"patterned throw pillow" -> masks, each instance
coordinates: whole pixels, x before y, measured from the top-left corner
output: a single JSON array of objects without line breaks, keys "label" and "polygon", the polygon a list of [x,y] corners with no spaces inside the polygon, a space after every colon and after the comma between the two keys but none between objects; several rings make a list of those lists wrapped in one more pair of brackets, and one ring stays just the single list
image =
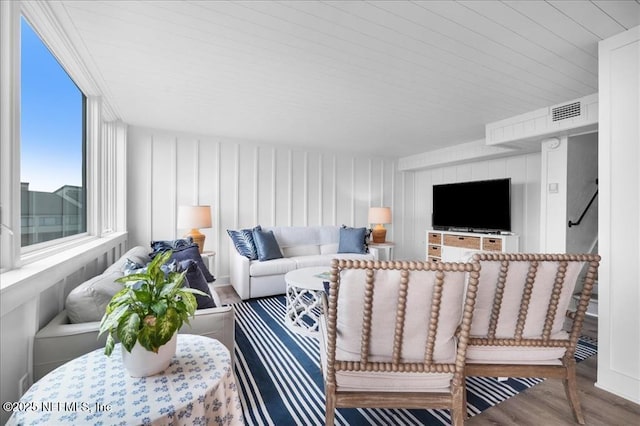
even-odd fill
[{"label": "patterned throw pillow", "polygon": [[187,237],[183,239],[169,240],[165,240],[151,241],[150,245],[152,249],[150,256],[152,258],[159,253],[169,250],[179,250],[187,248],[196,245],[191,237]]},{"label": "patterned throw pillow", "polygon": [[252,229],[226,230],[231,239],[236,249],[240,255],[246,257],[250,260],[254,260],[258,259],[258,255],[253,236],[253,230],[262,230],[261,226],[259,225]]}]

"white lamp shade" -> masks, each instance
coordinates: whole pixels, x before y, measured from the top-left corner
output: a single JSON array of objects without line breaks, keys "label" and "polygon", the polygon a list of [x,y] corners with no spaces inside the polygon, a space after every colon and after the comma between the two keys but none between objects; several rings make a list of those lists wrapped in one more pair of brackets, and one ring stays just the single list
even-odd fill
[{"label": "white lamp shade", "polygon": [[368,215],[368,223],[379,224],[390,224],[392,216],[391,215],[391,207],[370,207]]},{"label": "white lamp shade", "polygon": [[177,223],[177,229],[192,229],[209,228],[212,226],[211,215],[211,208],[207,205],[201,206],[178,206]]}]

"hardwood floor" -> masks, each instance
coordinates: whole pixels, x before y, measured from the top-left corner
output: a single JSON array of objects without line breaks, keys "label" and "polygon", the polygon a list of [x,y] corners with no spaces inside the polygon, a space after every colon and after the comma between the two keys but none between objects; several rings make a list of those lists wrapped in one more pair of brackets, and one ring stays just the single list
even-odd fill
[{"label": "hardwood floor", "polygon": [[[576,425],[564,391],[564,387],[559,379],[548,379],[543,382],[467,420],[466,424],[471,426],[492,425],[545,426]],[[578,386],[581,404],[586,424],[592,426],[623,426],[640,425],[640,405],[636,404],[595,387],[597,375],[597,354],[577,364]],[[590,337],[597,338],[597,319],[587,318],[583,327],[583,334]]]},{"label": "hardwood floor", "polygon": [[[564,388],[560,380],[549,379],[467,420],[466,424],[472,426],[490,425],[547,426],[576,425],[572,413],[565,395]],[[640,425],[640,406],[594,386],[597,375],[597,356],[593,356],[577,364],[578,384],[581,403],[587,426],[625,426]],[[230,285],[216,288],[223,304],[236,303],[241,300]],[[597,319],[587,318],[583,326],[583,335],[597,339]]]}]

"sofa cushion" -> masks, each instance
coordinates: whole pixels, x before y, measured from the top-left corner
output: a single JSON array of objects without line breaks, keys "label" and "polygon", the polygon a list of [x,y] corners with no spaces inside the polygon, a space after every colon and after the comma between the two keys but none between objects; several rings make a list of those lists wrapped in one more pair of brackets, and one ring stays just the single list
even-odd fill
[{"label": "sofa cushion", "polygon": [[363,227],[361,228],[357,228],[341,227],[339,233],[339,240],[338,253],[367,253],[366,239],[367,235],[367,229]]},{"label": "sofa cushion", "polygon": [[[228,228],[227,232],[233,243],[238,253],[243,256],[248,258],[250,260],[254,260],[258,259],[258,256],[253,236],[253,231],[252,229],[230,230]],[[260,229],[262,228],[259,225],[253,229]]]},{"label": "sofa cushion", "polygon": [[283,247],[282,252],[284,257],[308,256],[319,255],[320,253],[320,245],[299,245],[301,246]]},{"label": "sofa cushion", "polygon": [[148,253],[148,249],[143,246],[136,246],[129,250],[105,270],[104,273],[119,272],[123,272],[131,263],[135,263],[139,265],[146,265],[150,260]]},{"label": "sofa cushion", "polygon": [[207,296],[195,294],[197,305],[197,309],[211,308],[216,307],[216,305],[211,293],[209,286],[203,273],[196,262],[190,259],[180,262],[178,271],[186,271],[185,277],[186,281],[185,283],[188,287],[199,290],[207,294]]},{"label": "sofa cushion", "polygon": [[264,231],[260,229],[253,229],[253,238],[255,243],[259,261],[265,261],[275,259],[282,258],[283,256],[277,241],[272,231]]},{"label": "sofa cushion", "polygon": [[279,259],[275,259],[263,262],[257,261],[252,261],[250,265],[249,272],[251,277],[274,275],[282,275],[297,268],[296,261],[289,258],[281,258]]},{"label": "sofa cushion", "polygon": [[317,245],[333,243],[338,241],[339,235],[339,228],[336,226],[309,226],[307,227],[299,226],[293,227],[269,227],[264,229],[273,231],[276,238],[281,249],[287,247],[291,247],[309,245]]},{"label": "sofa cushion", "polygon": [[114,281],[124,275],[118,271],[110,271],[97,276],[81,284],[72,290],[67,297],[65,306],[71,323],[80,323],[97,321],[101,320],[108,304],[114,295],[124,286]]},{"label": "sofa cushion", "polygon": [[338,253],[338,248],[339,244],[336,242],[337,243],[322,244],[320,247],[320,253],[323,254],[333,254]]}]

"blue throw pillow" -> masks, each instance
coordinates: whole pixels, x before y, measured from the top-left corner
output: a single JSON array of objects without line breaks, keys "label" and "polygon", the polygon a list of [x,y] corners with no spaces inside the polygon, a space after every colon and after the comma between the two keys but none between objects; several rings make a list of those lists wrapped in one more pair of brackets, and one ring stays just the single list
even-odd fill
[{"label": "blue throw pillow", "polygon": [[212,308],[216,306],[209,287],[202,271],[194,260],[189,259],[179,262],[179,272],[186,271],[185,278],[186,278],[185,283],[189,287],[199,290],[207,294],[209,296],[205,296],[197,294],[194,295],[196,299],[198,309]]},{"label": "blue throw pillow", "polygon": [[258,256],[253,236],[253,230],[261,230],[261,227],[259,225],[253,229],[231,230],[227,230],[227,232],[239,254],[246,257],[250,260],[254,260],[258,259]]},{"label": "blue throw pillow", "polygon": [[214,277],[207,268],[204,263],[200,254],[199,249],[197,245],[193,245],[183,249],[173,251],[169,261],[175,261],[179,263],[186,260],[192,260],[196,262],[207,282],[211,282],[216,281]]},{"label": "blue throw pillow", "polygon": [[258,256],[258,260],[263,261],[280,258],[283,257],[277,241],[272,231],[263,231],[260,229],[253,229],[253,237],[256,247]]},{"label": "blue throw pillow", "polygon": [[151,244],[152,252],[150,255],[151,258],[155,257],[156,254],[169,250],[179,250],[187,248],[196,245],[191,237],[188,237],[183,239],[169,240],[165,240],[151,241],[150,246]]},{"label": "blue throw pillow", "polygon": [[352,253],[367,254],[366,238],[367,234],[367,229],[363,227],[361,228],[351,228],[343,226],[339,231],[339,240],[338,253]]}]

